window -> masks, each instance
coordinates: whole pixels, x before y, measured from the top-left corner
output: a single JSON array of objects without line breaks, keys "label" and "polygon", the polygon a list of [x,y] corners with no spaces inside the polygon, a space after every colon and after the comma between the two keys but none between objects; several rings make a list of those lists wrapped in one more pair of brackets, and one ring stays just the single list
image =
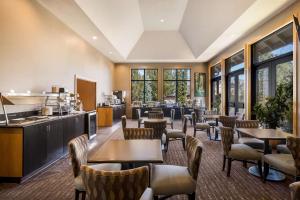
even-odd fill
[{"label": "window", "polygon": [[156,69],[132,69],[131,72],[131,100],[134,101],[140,101],[144,102],[153,101],[157,101],[158,97],[158,91],[157,93],[158,83],[157,78],[158,70]]},{"label": "window", "polygon": [[164,96],[164,100],[171,100],[169,101],[184,103],[186,100],[186,98],[190,98],[190,69],[165,69],[163,73],[164,81],[163,86]]},{"label": "window", "polygon": [[212,102],[211,107],[219,112],[220,111],[221,101],[221,93],[222,89],[221,84],[221,64],[217,64],[211,68],[211,81],[212,89],[211,93],[212,95],[211,100]]},{"label": "window", "polygon": [[252,60],[254,69],[253,76],[255,81],[254,82],[255,96],[251,98],[254,103],[262,103],[267,99],[265,97],[274,96],[277,86],[281,83],[285,83],[289,82],[292,83],[293,71],[293,39],[292,24],[288,24],[288,25],[275,32],[263,39],[259,41],[252,46],[252,50],[253,56]]},{"label": "window", "polygon": [[236,115],[237,112],[242,113],[244,113],[244,96],[245,86],[244,65],[244,52],[243,50],[230,57],[225,60],[226,71],[227,89],[226,109],[226,113],[229,115]]}]

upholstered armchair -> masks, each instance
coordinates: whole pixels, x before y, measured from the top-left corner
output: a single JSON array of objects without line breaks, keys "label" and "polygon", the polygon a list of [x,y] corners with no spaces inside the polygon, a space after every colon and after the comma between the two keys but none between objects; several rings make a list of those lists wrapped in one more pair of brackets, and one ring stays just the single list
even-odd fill
[{"label": "upholstered armchair", "polygon": [[126,129],[127,119],[125,115],[121,117],[122,125],[122,126],[123,131],[125,127]]},{"label": "upholstered armchair", "polygon": [[[69,147],[69,152],[71,160],[75,182],[75,199],[78,200],[81,193],[83,199],[85,199],[86,191],[82,181],[82,175],[80,169],[82,165],[87,165],[88,140],[88,139],[87,135],[82,135],[70,141],[68,145]],[[93,165],[90,165],[91,168],[99,170],[113,171],[117,171],[121,169],[121,164],[97,164]]]},{"label": "upholstered armchair", "polygon": [[239,161],[247,162],[252,161],[256,161],[258,165],[260,173],[261,175],[262,173],[262,164],[261,159],[262,155],[254,149],[247,145],[243,144],[234,144],[234,139],[233,141],[234,136],[234,132],[232,128],[228,127],[220,127],[221,138],[223,150],[223,164],[222,168],[223,172],[225,170],[226,162],[227,160],[227,174],[228,178],[230,176],[231,166],[232,161],[236,160]]},{"label": "upholstered armchair", "polygon": [[148,114],[148,118],[151,119],[163,119],[164,117],[164,113],[162,112],[149,112]]},{"label": "upholstered armchair", "polygon": [[[238,132],[238,138],[239,136],[238,143],[243,144],[245,144],[251,147],[256,149],[263,150],[264,148],[264,141],[256,138],[251,137],[245,134]],[[236,123],[236,128],[258,128],[259,126],[259,121],[257,120],[237,120]]]},{"label": "upholstered armchair", "polygon": [[125,140],[146,139],[153,139],[154,137],[154,130],[151,128],[126,128],[122,130],[124,131],[123,132]]},{"label": "upholstered armchair", "polygon": [[87,190],[87,194],[90,200],[148,200],[152,199],[152,189],[148,188],[149,184],[149,170],[146,166],[133,169],[118,171],[112,171],[96,170],[88,166],[84,165],[81,167],[82,173],[82,177],[84,185]]},{"label": "upholstered armchair", "polygon": [[210,125],[207,123],[203,122],[201,123],[197,122],[198,120],[197,121],[197,116],[195,112],[192,112],[192,116],[194,128],[194,137],[196,137],[196,132],[199,131],[206,131],[207,135],[209,139],[210,140],[211,140],[210,129]]},{"label": "upholstered armchair", "polygon": [[166,129],[166,152],[168,149],[170,140],[171,141],[180,140],[182,141],[183,149],[185,149],[186,132],[187,130],[187,118],[185,118],[183,122],[182,128],[181,130],[179,129]]},{"label": "upholstered armchair", "polygon": [[195,196],[198,174],[201,159],[202,151],[203,146],[200,140],[194,137],[187,135],[186,138],[186,146],[187,156],[188,160],[187,167],[182,166],[168,165],[152,165],[151,182],[151,187],[153,191],[155,199],[158,199],[159,196],[168,197],[175,195],[187,194],[190,200],[194,200]]},{"label": "upholstered armchair", "polygon": [[300,182],[296,182],[289,185],[289,186],[291,193],[291,200],[300,200]]},{"label": "upholstered armchair", "polygon": [[[263,156],[264,168],[267,169],[271,166],[276,169],[283,172],[284,173],[289,175],[294,176],[297,181],[300,180],[300,138],[296,138],[291,136],[287,138],[287,146],[292,154],[267,154]],[[268,170],[264,170],[264,181],[268,174]]]},{"label": "upholstered armchair", "polygon": [[144,125],[146,129],[147,128],[152,128],[154,132],[153,140],[154,139],[160,139],[162,142],[162,144],[165,144],[166,141],[163,141],[163,137],[162,137],[166,130],[166,121],[161,121],[155,122],[149,121],[145,121]]}]

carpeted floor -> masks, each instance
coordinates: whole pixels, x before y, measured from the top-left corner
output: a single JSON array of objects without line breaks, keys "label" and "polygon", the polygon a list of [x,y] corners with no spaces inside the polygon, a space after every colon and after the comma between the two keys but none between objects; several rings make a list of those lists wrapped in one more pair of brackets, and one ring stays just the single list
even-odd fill
[{"label": "carpeted floor", "polygon": [[[232,168],[231,177],[226,177],[226,173],[221,171],[222,159],[222,150],[220,142],[211,141],[207,140],[205,132],[198,132],[197,137],[203,142],[204,148],[198,179],[197,195],[197,199],[206,200],[220,199],[229,200],[280,200],[289,199],[289,192],[288,185],[293,181],[289,178],[283,182],[268,182],[264,184],[260,179],[249,174],[246,168],[244,168],[240,162],[233,162]],[[70,164],[68,158],[63,158],[50,167],[46,170],[19,185],[17,184],[0,184],[0,200],[21,200],[25,199],[40,200],[69,200],[74,199],[73,176]],[[180,141],[170,142],[169,151],[164,156],[165,164],[186,165],[186,153],[183,149]],[[117,139],[122,138],[122,132],[119,123],[111,128],[101,129],[94,141],[91,142],[92,149],[97,148],[105,141],[109,139]],[[128,120],[128,127],[136,127],[138,122]],[[169,199],[188,199],[184,196],[175,196]],[[192,134],[192,129],[189,125],[188,134]],[[175,126],[179,128],[181,123],[177,122]]]}]

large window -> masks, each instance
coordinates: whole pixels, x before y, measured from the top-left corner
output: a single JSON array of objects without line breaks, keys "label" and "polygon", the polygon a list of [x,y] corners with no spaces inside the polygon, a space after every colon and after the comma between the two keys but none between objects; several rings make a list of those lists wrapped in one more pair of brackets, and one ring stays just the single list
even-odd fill
[{"label": "large window", "polygon": [[253,58],[252,59],[254,69],[253,73],[254,81],[253,86],[256,95],[252,99],[254,103],[262,103],[267,99],[265,97],[274,96],[277,86],[281,83],[285,83],[289,82],[292,83],[293,71],[293,39],[292,24],[290,24],[277,31],[256,43],[252,47]]},{"label": "large window", "polygon": [[227,87],[227,97],[226,110],[227,114],[231,115],[235,115],[237,112],[242,113],[244,113],[244,99],[245,85],[244,64],[244,52],[243,50],[225,60],[226,71]]},{"label": "large window", "polygon": [[221,108],[221,93],[222,89],[221,84],[221,64],[217,64],[211,68],[211,86],[212,84],[211,92],[212,96],[211,103],[212,101],[211,107],[219,112]]},{"label": "large window", "polygon": [[158,75],[158,70],[156,69],[132,69],[131,72],[131,100],[134,101],[140,101],[144,102],[153,101],[157,101],[158,97],[158,91],[157,93],[158,83],[157,79]]},{"label": "large window", "polygon": [[190,97],[190,69],[164,69],[163,75],[164,79],[163,87],[164,95],[164,100],[171,100],[169,101],[184,103],[188,97],[189,99]]}]

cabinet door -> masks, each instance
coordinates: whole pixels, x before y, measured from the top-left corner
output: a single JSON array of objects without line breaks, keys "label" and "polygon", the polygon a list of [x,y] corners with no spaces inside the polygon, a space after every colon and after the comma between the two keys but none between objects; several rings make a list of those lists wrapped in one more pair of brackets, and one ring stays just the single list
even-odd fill
[{"label": "cabinet door", "polygon": [[66,118],[62,120],[63,132],[63,152],[66,153],[68,152],[68,145],[69,141],[73,139],[75,136],[75,134],[73,124],[73,119],[71,118]]},{"label": "cabinet door", "polygon": [[24,176],[43,166],[47,161],[47,135],[43,128],[41,127],[44,125],[32,125],[34,126],[29,126],[24,128],[24,149],[23,160],[24,166],[23,170]]},{"label": "cabinet door", "polygon": [[47,160],[48,162],[53,161],[57,159],[62,156],[63,152],[63,141],[62,128],[62,124],[60,120],[55,121],[51,122],[45,124],[44,128],[45,128],[47,135]]},{"label": "cabinet door", "polygon": [[80,115],[75,117],[74,118],[75,135],[77,137],[83,134],[84,134],[85,131],[84,126],[84,115]]}]

